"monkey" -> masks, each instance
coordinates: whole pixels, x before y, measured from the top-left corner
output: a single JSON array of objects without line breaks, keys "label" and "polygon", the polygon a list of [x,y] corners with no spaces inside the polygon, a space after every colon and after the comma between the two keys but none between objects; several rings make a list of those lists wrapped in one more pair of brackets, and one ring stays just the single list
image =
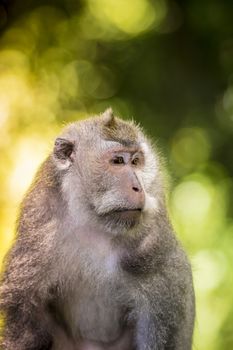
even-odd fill
[{"label": "monkey", "polygon": [[69,124],[56,139],[51,153],[41,166],[22,202],[16,228],[16,237],[10,250],[6,256],[0,286],[0,309],[2,320],[0,349],[8,350],[191,350],[195,313],[195,300],[190,263],[173,230],[168,214],[159,151],[136,122],[123,120],[115,115],[110,108],[102,114]]}]

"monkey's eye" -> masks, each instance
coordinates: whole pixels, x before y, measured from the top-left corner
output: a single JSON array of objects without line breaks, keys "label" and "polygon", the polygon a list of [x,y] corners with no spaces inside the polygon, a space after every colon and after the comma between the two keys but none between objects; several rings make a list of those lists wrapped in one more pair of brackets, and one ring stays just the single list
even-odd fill
[{"label": "monkey's eye", "polygon": [[121,156],[117,156],[115,157],[111,160],[112,165],[113,164],[124,164],[124,158]]},{"label": "monkey's eye", "polygon": [[132,165],[138,165],[140,160],[138,159],[140,158],[136,157],[132,160],[131,164],[132,162]]}]

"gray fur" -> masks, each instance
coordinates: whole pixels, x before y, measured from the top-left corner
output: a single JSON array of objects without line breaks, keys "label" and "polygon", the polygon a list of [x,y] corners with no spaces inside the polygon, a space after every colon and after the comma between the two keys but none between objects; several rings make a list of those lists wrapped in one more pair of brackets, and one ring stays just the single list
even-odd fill
[{"label": "gray fur", "polygon": [[[6,350],[185,350],[191,350],[194,318],[194,295],[190,265],[185,254],[174,236],[167,214],[157,153],[138,127],[114,117],[112,110],[107,110],[102,116],[69,125],[58,138],[53,152],[43,164],[23,201],[17,227],[17,234],[14,244],[6,258],[0,289],[1,293],[0,309],[5,321],[1,333],[1,349]],[[122,149],[133,152],[137,149],[143,153],[143,159],[138,167],[127,166],[129,170],[111,167],[104,161],[112,149],[116,153]],[[138,219],[121,216],[118,211],[122,208],[130,208],[139,202],[139,194],[145,203]],[[142,194],[128,191],[127,183],[131,178],[135,185],[139,180]]]}]

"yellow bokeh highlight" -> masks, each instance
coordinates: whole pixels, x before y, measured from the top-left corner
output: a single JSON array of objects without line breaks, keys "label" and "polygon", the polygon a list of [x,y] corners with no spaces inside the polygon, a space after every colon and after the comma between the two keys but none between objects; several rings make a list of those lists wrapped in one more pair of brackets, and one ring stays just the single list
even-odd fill
[{"label": "yellow bokeh highlight", "polygon": [[227,315],[228,307],[226,302],[215,294],[215,291],[220,288],[227,276],[227,262],[222,250],[201,250],[193,257],[192,262],[194,274],[194,282],[196,294],[197,313],[196,322],[197,325],[195,335],[195,339],[194,343],[197,348],[203,350],[207,348],[211,348],[215,349],[214,345],[220,330],[222,323]]},{"label": "yellow bokeh highlight", "polygon": [[8,180],[8,189],[11,200],[19,203],[32,180],[39,166],[48,154],[48,146],[43,139],[37,139],[30,137],[32,138],[26,138],[22,140],[17,144],[17,148],[15,154],[15,162],[12,171]]},{"label": "yellow bokeh highlight", "polygon": [[193,263],[195,280],[195,285],[197,289],[203,291],[201,292],[207,293],[212,290],[218,287],[224,280],[227,270],[226,268],[227,264],[225,257],[221,251],[212,250],[200,250],[195,255],[193,259]]},{"label": "yellow bokeh highlight", "polygon": [[199,181],[190,180],[182,183],[176,188],[173,195],[174,197],[174,204],[176,209],[178,213],[184,215],[185,220],[189,221],[191,225],[196,224],[202,224],[206,217],[210,209],[212,198],[212,189],[207,187]]},{"label": "yellow bokeh highlight", "polygon": [[209,179],[205,174],[199,173],[194,173],[186,177],[185,177],[181,183],[176,186],[171,196],[170,205],[172,216],[174,220],[174,225],[176,230],[185,239],[187,239],[187,243],[194,247],[198,242],[204,238],[204,242],[207,244],[216,236],[223,227],[226,211],[226,205],[227,193],[224,189],[223,183],[218,186]]},{"label": "yellow bokeh highlight", "polygon": [[172,159],[176,164],[178,173],[182,174],[182,172],[193,169],[209,159],[211,149],[207,133],[201,128],[194,127],[192,128],[183,128],[178,131],[174,136],[172,142],[171,153]]},{"label": "yellow bokeh highlight", "polygon": [[153,3],[147,0],[133,0],[127,1],[121,0],[117,1],[113,0],[88,0],[89,9],[93,17],[95,17],[101,24],[103,26],[107,24],[113,26],[119,30],[129,35],[137,35],[141,33],[146,31],[154,26],[158,26],[166,15],[166,5],[165,1],[161,0],[155,0]]}]

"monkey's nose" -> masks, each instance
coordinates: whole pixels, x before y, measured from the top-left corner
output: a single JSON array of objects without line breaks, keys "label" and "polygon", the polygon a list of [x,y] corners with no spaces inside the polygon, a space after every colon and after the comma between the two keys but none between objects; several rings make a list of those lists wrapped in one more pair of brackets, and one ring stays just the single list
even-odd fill
[{"label": "monkey's nose", "polygon": [[132,189],[130,197],[132,201],[133,202],[135,207],[142,209],[144,207],[145,201],[145,195],[144,191],[140,185],[140,183],[138,187],[137,185],[132,186]]},{"label": "monkey's nose", "polygon": [[133,191],[137,192],[141,192],[142,189],[139,188],[135,186],[132,187]]},{"label": "monkey's nose", "polygon": [[141,193],[143,191],[142,188],[141,184],[139,180],[135,174],[134,173],[131,179],[131,182],[132,190],[135,192]]}]

